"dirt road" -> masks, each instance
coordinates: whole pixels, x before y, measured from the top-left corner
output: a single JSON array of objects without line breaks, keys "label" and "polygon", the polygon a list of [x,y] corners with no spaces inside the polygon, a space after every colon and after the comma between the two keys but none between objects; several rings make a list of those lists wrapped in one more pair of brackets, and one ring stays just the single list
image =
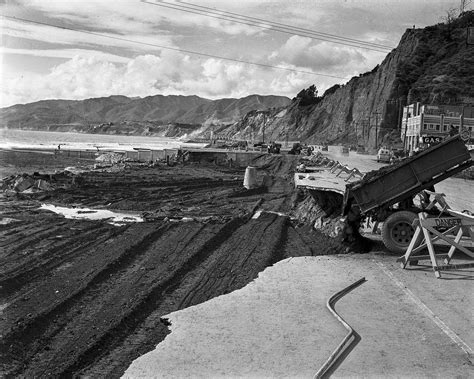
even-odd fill
[{"label": "dirt road", "polygon": [[[310,228],[299,228],[284,216],[263,211],[258,218],[252,218],[256,210],[288,212],[294,200],[290,178],[296,157],[280,157],[274,161],[262,158],[254,163],[261,167],[260,178],[266,177],[267,188],[245,190],[242,186],[244,170],[238,169],[184,165],[175,167],[132,165],[118,172],[97,171],[75,176],[59,174],[51,178],[59,183],[55,191],[29,194],[1,195],[0,255],[2,375],[33,377],[88,375],[95,377],[119,377],[134,359],[155,347],[169,333],[165,322],[161,321],[162,316],[245,286],[266,267],[284,258],[295,256],[342,253],[346,247]],[[141,211],[148,222],[116,226],[103,221],[74,220],[40,209],[42,203],[73,206]]]}]

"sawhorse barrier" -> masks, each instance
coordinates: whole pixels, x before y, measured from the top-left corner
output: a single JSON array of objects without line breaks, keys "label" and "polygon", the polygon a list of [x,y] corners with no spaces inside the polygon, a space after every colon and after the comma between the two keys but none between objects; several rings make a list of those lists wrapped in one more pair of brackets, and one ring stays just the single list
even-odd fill
[{"label": "sawhorse barrier", "polygon": [[[409,261],[416,263],[420,260],[425,259],[430,259],[436,278],[441,278],[441,271],[452,270],[474,267],[474,263],[450,264],[450,262],[456,249],[461,251],[470,257],[474,259],[474,252],[460,244],[463,235],[470,236],[471,243],[471,247],[474,247],[474,216],[473,216],[446,208],[445,212],[449,213],[452,217],[447,217],[427,218],[425,213],[419,213],[419,217],[414,235],[407,250],[405,255],[396,260],[401,263],[401,267],[405,269]],[[440,238],[451,246],[447,254],[436,254],[433,243]],[[429,255],[415,255],[419,252],[427,246]],[[444,264],[438,265],[437,258],[444,258]],[[419,246],[416,246],[423,234],[424,240]],[[454,235],[453,239],[450,235]]]}]

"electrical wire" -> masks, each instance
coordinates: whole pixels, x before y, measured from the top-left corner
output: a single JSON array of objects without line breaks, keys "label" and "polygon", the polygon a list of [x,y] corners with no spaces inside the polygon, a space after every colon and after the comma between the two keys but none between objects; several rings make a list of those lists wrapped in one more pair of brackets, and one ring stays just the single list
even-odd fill
[{"label": "electrical wire", "polygon": [[117,40],[153,47],[175,51],[190,54],[219,59],[256,66],[269,68],[282,70],[292,72],[341,79],[349,79],[345,77],[327,74],[318,73],[310,71],[299,70],[281,66],[277,66],[261,63],[248,61],[210,54],[204,53],[183,49],[143,42],[120,37],[111,36],[99,33],[79,29],[71,27],[61,26],[43,22],[12,16],[2,15],[2,18],[34,24],[52,27],[65,30],[73,31],[96,36]]},{"label": "electrical wire", "polygon": [[240,16],[238,18],[219,13],[194,8],[184,5],[179,5],[182,3],[166,3],[162,1],[155,3],[143,0],[141,2],[152,5],[200,15],[213,18],[247,25],[292,35],[297,35],[309,38],[356,48],[370,50],[383,53],[391,51],[393,47],[368,42],[314,31],[302,28],[298,28],[283,24],[246,16],[239,15],[231,12],[219,11],[219,12],[232,14]]},{"label": "electrical wire", "polygon": [[[248,19],[252,19],[261,22],[267,23],[273,25],[278,25],[284,27],[288,29],[304,31],[312,34],[324,36],[332,38],[344,40],[369,45],[374,47],[378,47],[390,50],[394,49],[396,47],[359,40],[327,33],[315,31],[310,29],[291,26],[291,25],[281,23],[253,17],[249,16],[240,15],[236,13],[220,10],[215,9],[216,11],[223,13],[237,16],[240,18]],[[185,4],[189,5],[193,7],[214,10],[213,8],[208,7],[195,4],[188,3],[181,0],[179,4]]]}]

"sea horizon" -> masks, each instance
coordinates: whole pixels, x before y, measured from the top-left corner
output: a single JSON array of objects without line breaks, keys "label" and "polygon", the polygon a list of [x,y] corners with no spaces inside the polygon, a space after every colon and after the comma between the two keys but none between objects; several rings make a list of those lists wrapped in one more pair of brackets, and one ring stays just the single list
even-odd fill
[{"label": "sea horizon", "polygon": [[177,148],[184,147],[205,147],[205,143],[184,142],[183,137],[174,138],[170,137],[144,136],[138,136],[107,134],[97,134],[66,132],[59,132],[1,128],[0,131],[0,149],[21,149],[52,150],[57,149],[59,145],[62,150],[103,150],[130,151],[139,148],[156,150]]}]

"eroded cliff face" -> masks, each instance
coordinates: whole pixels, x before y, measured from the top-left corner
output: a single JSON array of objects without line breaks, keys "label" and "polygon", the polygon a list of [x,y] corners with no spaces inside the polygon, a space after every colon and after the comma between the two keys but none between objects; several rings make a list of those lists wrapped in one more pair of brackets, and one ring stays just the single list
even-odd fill
[{"label": "eroded cliff face", "polygon": [[339,142],[362,145],[368,148],[375,148],[376,134],[379,145],[389,140],[400,141],[400,122],[404,105],[418,101],[430,104],[463,102],[474,97],[473,86],[463,85],[469,77],[474,79],[474,46],[466,46],[466,26],[474,24],[474,13],[470,12],[451,25],[440,24],[422,29],[408,29],[403,36],[398,47],[390,52],[382,62],[370,72],[354,77],[344,85],[329,91],[313,105],[303,106],[298,98],[293,99],[290,105],[286,107],[267,111],[251,112],[241,121],[226,129],[226,133],[235,137],[249,139],[256,136],[260,139],[265,129],[265,140],[293,141],[298,140],[308,143]]},{"label": "eroded cliff face", "polygon": [[[353,78],[347,83],[341,86],[332,93],[324,96],[319,103],[307,106],[301,106],[298,99],[294,99],[288,107],[256,112],[251,112],[242,120],[226,131],[240,138],[255,138],[265,133],[265,141],[273,140],[286,141],[303,140],[308,143],[336,142],[341,141],[368,146],[375,143],[375,124],[379,125],[378,133],[384,135],[397,129],[397,122],[401,109],[406,100],[406,91],[399,85],[396,74],[398,66],[402,60],[416,49],[417,43],[416,30],[406,32],[398,48],[391,52],[380,65],[370,72]],[[384,137],[379,137],[379,142]]]}]

